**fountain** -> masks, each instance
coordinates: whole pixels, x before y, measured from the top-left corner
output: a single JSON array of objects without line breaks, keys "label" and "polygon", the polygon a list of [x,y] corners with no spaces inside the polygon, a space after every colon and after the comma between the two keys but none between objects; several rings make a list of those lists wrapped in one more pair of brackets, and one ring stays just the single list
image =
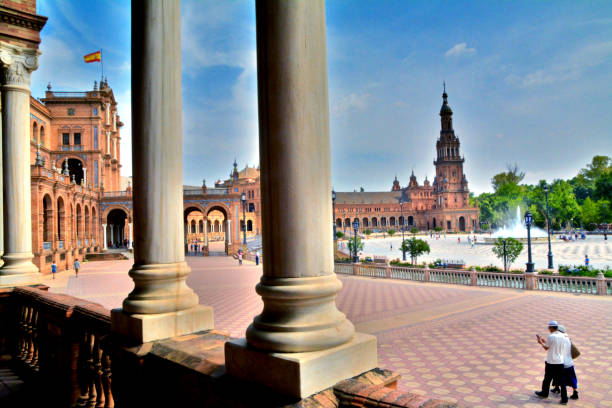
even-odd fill
[{"label": "fountain", "polygon": [[[498,238],[513,238],[525,243],[527,242],[527,230],[524,224],[521,214],[520,207],[517,206],[516,211],[516,216],[513,220],[511,225],[505,226],[498,230],[489,237],[484,238],[484,244],[494,244]],[[547,232],[541,229],[533,226],[531,228],[531,239],[532,243],[543,243],[547,242]]]}]

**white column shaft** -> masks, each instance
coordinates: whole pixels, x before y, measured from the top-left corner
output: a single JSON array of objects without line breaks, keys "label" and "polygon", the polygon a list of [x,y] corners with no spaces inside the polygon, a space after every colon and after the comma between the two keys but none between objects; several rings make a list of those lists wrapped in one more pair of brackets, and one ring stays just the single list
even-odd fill
[{"label": "white column shaft", "polygon": [[128,248],[132,248],[133,234],[133,230],[132,223],[129,223],[129,235]]},{"label": "white column shaft", "polygon": [[[0,60],[3,69],[2,88],[2,151],[3,173],[3,190],[4,264],[0,269],[0,285],[22,282],[32,278],[39,270],[32,262],[32,242],[30,162],[30,73],[37,65],[36,55],[17,48],[7,49],[0,47]],[[30,276],[30,278],[3,278],[8,275]]]},{"label": "white column shaft", "polygon": [[232,242],[231,237],[231,221],[229,218],[227,221],[227,227],[225,232],[226,236],[227,243],[231,245]]},{"label": "white column shaft", "polygon": [[103,249],[106,250],[107,248],[107,226],[106,224],[102,224],[103,232]]}]

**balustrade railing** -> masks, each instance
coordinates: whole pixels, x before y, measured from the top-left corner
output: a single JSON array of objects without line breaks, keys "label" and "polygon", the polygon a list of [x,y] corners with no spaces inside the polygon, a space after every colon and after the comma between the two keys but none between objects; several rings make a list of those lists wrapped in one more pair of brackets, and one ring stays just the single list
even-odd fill
[{"label": "balustrade railing", "polygon": [[477,272],[477,286],[494,287],[525,289],[525,279],[523,274],[510,274],[506,273],[484,272]]},{"label": "balustrade railing", "polygon": [[552,275],[537,275],[538,288],[539,290],[561,292],[597,294],[597,278],[568,276]]},{"label": "balustrade railing", "polygon": [[612,279],[605,279],[602,274],[598,277],[580,277],[538,274],[528,276],[524,273],[516,273],[478,272],[474,270],[415,268],[373,264],[335,263],[335,272],[339,274],[428,282],[455,284],[486,287],[493,287],[550,291],[599,295],[612,295]]},{"label": "balustrade railing", "polygon": [[48,406],[114,408],[114,400],[111,387],[111,356],[102,347],[103,339],[110,334],[110,311],[99,305],[67,295],[50,293],[35,288],[23,287],[14,289],[10,295],[9,308],[4,308],[3,312],[11,311],[16,318],[4,320],[15,322],[11,329],[3,325],[3,330],[8,328],[11,334],[2,333],[10,344],[13,364],[19,375],[40,384],[40,397]]},{"label": "balustrade railing", "polygon": [[52,248],[52,242],[48,241],[44,241],[46,242],[43,242],[43,250],[51,250]]},{"label": "balustrade railing", "polygon": [[63,240],[59,240],[61,241],[58,241],[58,248],[60,249],[64,249],[65,245],[65,244]]},{"label": "balustrade railing", "polygon": [[453,270],[446,270],[430,269],[430,282],[442,283],[446,283],[466,285],[471,285],[471,276],[469,271]]},{"label": "balustrade railing", "polygon": [[425,281],[425,270],[421,268],[396,267],[390,267],[390,277],[396,279],[408,280],[419,281]]}]

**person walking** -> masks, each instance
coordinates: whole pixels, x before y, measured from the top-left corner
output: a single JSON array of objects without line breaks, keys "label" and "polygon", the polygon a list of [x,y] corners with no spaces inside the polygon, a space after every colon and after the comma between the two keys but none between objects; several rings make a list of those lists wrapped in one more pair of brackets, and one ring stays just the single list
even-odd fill
[{"label": "person walking", "polygon": [[239,249],[238,254],[239,265],[242,265],[243,257],[242,250],[240,250]]},{"label": "person walking", "polygon": [[257,267],[259,264],[260,259],[260,255],[259,251],[256,251],[255,257],[256,265]]},{"label": "person walking", "polygon": [[74,264],[74,268],[76,277],[78,277],[78,273],[80,268],[80,263],[78,259],[79,258],[75,258]]},{"label": "person walking", "polygon": [[589,263],[590,261],[588,257],[588,254],[585,254],[585,258],[584,263],[585,261],[585,265],[588,269],[589,266]]},{"label": "person walking", "polygon": [[[564,374],[566,386],[572,387],[573,391],[572,395],[568,398],[575,400],[579,399],[578,392],[577,377],[575,371],[574,364],[572,356],[571,348],[571,339],[567,333],[566,328],[560,324],[558,327],[559,332],[563,333],[570,343],[569,349],[564,359]],[[560,393],[560,384],[553,382],[553,388],[550,392],[556,393]]]},{"label": "person walking", "polygon": [[53,260],[53,263],[51,265],[51,270],[53,279],[55,279],[55,275],[57,271],[57,266]]},{"label": "person walking", "polygon": [[535,394],[542,399],[548,398],[551,382],[553,378],[560,387],[561,399],[560,403],[567,406],[568,399],[564,373],[564,367],[565,357],[571,348],[569,340],[558,329],[558,322],[552,319],[548,324],[548,328],[550,333],[546,339],[542,338],[539,334],[536,335],[538,343],[547,351],[547,355],[545,365],[545,375],[542,384],[541,391],[535,391]]}]

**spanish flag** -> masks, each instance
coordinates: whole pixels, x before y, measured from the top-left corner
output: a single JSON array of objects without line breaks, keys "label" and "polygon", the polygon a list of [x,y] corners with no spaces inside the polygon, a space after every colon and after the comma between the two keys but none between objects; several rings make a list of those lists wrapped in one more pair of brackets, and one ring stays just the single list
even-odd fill
[{"label": "spanish flag", "polygon": [[97,62],[101,62],[101,51],[98,51],[91,53],[84,56],[84,61],[87,63]]}]

